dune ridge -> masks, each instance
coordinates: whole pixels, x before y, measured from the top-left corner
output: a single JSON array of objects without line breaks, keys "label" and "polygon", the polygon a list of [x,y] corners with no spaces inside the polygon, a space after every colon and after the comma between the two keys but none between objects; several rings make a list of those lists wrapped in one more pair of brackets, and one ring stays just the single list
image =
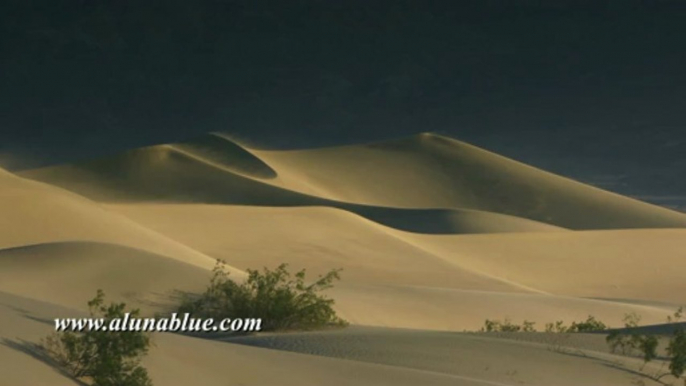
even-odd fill
[{"label": "dune ridge", "polygon": [[121,156],[108,157],[80,164],[59,166],[23,172],[22,176],[57,185],[99,202],[165,202],[265,206],[327,206],[347,210],[372,220],[404,230],[426,233],[465,233],[561,230],[562,228],[532,220],[496,213],[458,208],[397,208],[349,203],[311,195],[281,187],[241,174],[224,165],[177,148],[181,145],[161,145],[129,151]]},{"label": "dune ridge", "polygon": [[329,197],[344,201],[376,205],[384,204],[396,207],[424,208],[435,207],[472,209],[512,215],[571,229],[649,228],[686,227],[686,216],[680,213],[631,199],[552,174],[450,138],[425,133],[413,137],[370,144],[295,151],[252,151],[273,167],[284,181],[282,186],[298,190],[306,190],[298,181],[306,181],[320,191],[331,192]]}]

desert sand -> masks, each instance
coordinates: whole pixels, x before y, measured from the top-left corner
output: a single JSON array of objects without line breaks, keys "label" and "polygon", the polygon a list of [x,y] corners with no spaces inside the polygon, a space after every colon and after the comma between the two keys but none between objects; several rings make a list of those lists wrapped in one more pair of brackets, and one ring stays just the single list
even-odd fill
[{"label": "desert sand", "polygon": [[554,352],[541,336],[515,339],[462,332],[481,328],[485,319],[533,320],[540,329],[545,322],[581,320],[590,314],[617,327],[626,313],[640,313],[643,324],[659,324],[680,305],[686,304],[686,215],[602,190],[525,165],[453,139],[429,134],[371,144],[285,151],[259,150],[240,144],[224,133],[214,133],[182,143],[156,145],[87,161],[14,173],[0,171],[0,385],[78,385],[34,355],[28,345],[51,332],[54,318],[84,315],[86,303],[99,287],[113,300],[123,300],[150,315],[173,307],[178,291],[201,292],[217,259],[226,260],[234,278],[242,280],[246,269],[287,263],[294,269],[306,268],[310,276],[343,267],[342,279],[330,293],[338,313],[352,324],[344,330],[207,339],[166,333],[154,333],[154,346],[145,362],[156,385],[555,385],[656,383],[635,373],[641,361],[608,353],[601,335],[578,335],[570,352]]}]

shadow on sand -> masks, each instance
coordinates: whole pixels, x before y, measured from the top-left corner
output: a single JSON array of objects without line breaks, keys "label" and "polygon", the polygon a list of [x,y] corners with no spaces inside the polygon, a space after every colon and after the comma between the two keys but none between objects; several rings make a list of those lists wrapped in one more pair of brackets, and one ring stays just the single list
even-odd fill
[{"label": "shadow on sand", "polygon": [[83,386],[87,386],[89,385],[75,378],[64,369],[51,357],[47,353],[39,344],[21,339],[12,340],[14,339],[1,338],[0,344],[9,348],[27,355],[48,365],[61,375],[74,382],[75,385]]}]

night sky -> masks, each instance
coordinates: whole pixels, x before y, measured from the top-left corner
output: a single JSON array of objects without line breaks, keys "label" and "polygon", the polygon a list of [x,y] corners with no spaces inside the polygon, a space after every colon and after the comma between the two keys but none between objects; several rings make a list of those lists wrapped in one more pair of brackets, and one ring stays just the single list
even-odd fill
[{"label": "night sky", "polygon": [[257,147],[296,148],[377,140],[427,131],[448,135],[560,174],[667,206],[686,208],[686,1],[635,0],[553,1],[458,0],[448,1],[408,0],[159,1],[52,1],[6,0],[0,1],[0,165],[14,170],[114,153],[128,148],[182,140],[210,131],[227,131]]}]

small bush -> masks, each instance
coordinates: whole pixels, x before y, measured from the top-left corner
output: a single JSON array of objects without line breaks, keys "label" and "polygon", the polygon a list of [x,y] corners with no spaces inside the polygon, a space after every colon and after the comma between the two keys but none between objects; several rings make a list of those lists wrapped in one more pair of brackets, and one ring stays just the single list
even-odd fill
[{"label": "small bush", "polygon": [[[546,323],[544,331],[548,333],[563,333],[582,332],[601,331],[608,328],[604,323],[589,315],[585,321],[578,322],[574,322],[568,327],[561,321],[557,321],[553,323]],[[486,319],[481,330],[483,332],[535,332],[535,322],[524,320],[522,325],[513,324],[508,318],[502,322],[498,320],[492,320]]]},{"label": "small bush", "polygon": [[536,330],[534,326],[535,324],[535,322],[524,320],[522,324],[521,331],[524,332],[535,332]]},{"label": "small bush", "polygon": [[646,362],[656,357],[657,339],[653,337],[636,332],[631,330],[636,329],[639,325],[641,318],[638,314],[632,312],[624,316],[624,331],[618,330],[611,331],[605,339],[611,350],[611,352],[629,356],[641,353],[645,360],[647,358]]},{"label": "small bush", "polygon": [[669,367],[671,373],[674,377],[678,378],[682,376],[686,370],[686,331],[682,328],[675,329],[675,331],[666,349],[667,353],[671,356]]},{"label": "small bush", "polygon": [[684,307],[681,307],[677,309],[677,311],[672,315],[667,317],[667,323],[676,323],[680,322],[683,316],[684,312]]},{"label": "small bush", "polygon": [[329,326],[343,326],[348,324],[338,317],[333,308],[334,301],[318,293],[332,287],[334,281],[340,279],[339,270],[333,270],[320,277],[313,283],[305,284],[305,269],[292,275],[287,269],[287,264],[282,264],[274,270],[265,269],[261,272],[256,270],[248,270],[248,279],[242,285],[230,280],[224,261],[218,261],[206,291],[198,299],[185,299],[179,308],[179,313],[188,313],[196,317],[221,319],[226,318],[262,318],[262,330],[268,331],[319,328]]},{"label": "small bush", "polygon": [[[146,369],[140,366],[140,359],[147,353],[150,343],[150,336],[144,332],[130,331],[100,331],[90,330],[80,333],[76,333],[67,331],[53,334],[42,340],[41,346],[46,352],[50,356],[76,378],[91,380],[93,386],[151,386],[152,382],[148,376]],[[107,321],[117,318],[124,318],[127,306],[123,303],[112,303],[108,306],[104,305],[104,294],[102,290],[98,290],[95,298],[88,302],[91,318],[101,318]],[[130,311],[130,317],[139,317],[139,309]]]},{"label": "small bush", "polygon": [[567,332],[589,332],[606,330],[607,326],[602,322],[596,319],[593,316],[589,315],[585,321],[579,322],[573,322],[569,328]]},{"label": "small bush", "polygon": [[569,327],[564,326],[564,322],[562,321],[557,321],[553,323],[546,323],[545,328],[545,332],[550,333],[568,333],[569,331]]},{"label": "small bush", "polygon": [[[497,320],[493,320],[485,319],[484,326],[481,330],[483,332],[518,332],[522,331],[522,326],[518,325],[512,323],[511,320],[506,318],[503,322]],[[528,327],[533,328],[533,323],[525,321],[527,323],[532,324]]]},{"label": "small bush", "polygon": [[[670,356],[670,361],[669,368],[672,375],[677,378],[681,377],[686,371],[686,332],[683,326],[675,326],[675,329],[666,349],[667,354]],[[673,315],[667,318],[668,323],[673,324],[681,322],[684,314],[684,308],[680,307]],[[685,381],[684,380],[686,386],[686,379]]]},{"label": "small bush", "polygon": [[484,323],[484,327],[482,327],[481,331],[484,332],[496,332],[500,330],[500,323],[499,321],[486,319]]},{"label": "small bush", "polygon": [[[659,343],[657,336],[653,335],[641,334],[631,329],[636,329],[640,321],[640,317],[634,313],[625,315],[624,321],[626,330],[622,331],[613,331],[607,336],[607,341],[613,352],[620,351],[625,355],[631,355],[637,352],[643,357],[644,365],[657,357],[657,350]],[[658,374],[652,377],[657,380],[670,374],[679,379],[686,371],[686,332],[683,327],[676,327],[672,335],[666,348],[666,352],[669,358],[669,368],[670,372],[665,374]],[[679,308],[674,315],[667,318],[667,323],[676,323],[680,321],[683,315],[683,308]]]}]

